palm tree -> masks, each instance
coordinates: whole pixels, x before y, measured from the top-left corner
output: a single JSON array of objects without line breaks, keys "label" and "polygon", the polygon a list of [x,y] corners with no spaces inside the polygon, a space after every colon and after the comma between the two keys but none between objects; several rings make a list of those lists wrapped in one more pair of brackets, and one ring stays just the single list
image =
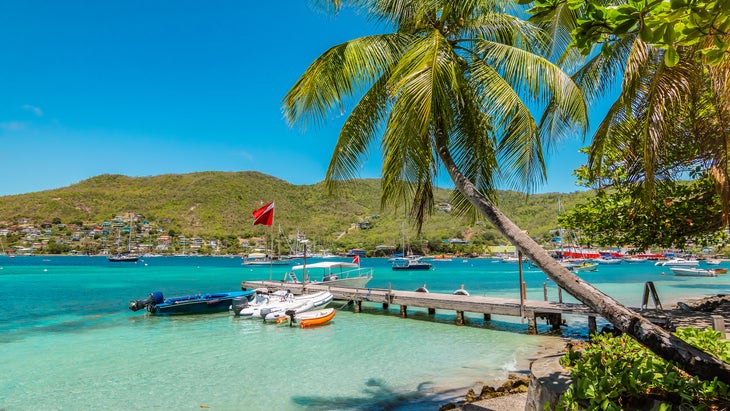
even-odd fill
[{"label": "palm tree", "polygon": [[[339,183],[356,177],[359,162],[379,135],[383,154],[382,183],[382,204],[398,206],[409,200],[409,211],[419,228],[433,205],[433,180],[443,165],[456,186],[453,203],[463,213],[475,210],[486,218],[510,241],[561,287],[626,333],[632,336],[663,358],[677,362],[690,373],[708,379],[718,376],[725,381],[730,381],[730,366],[688,345],[603,293],[563,267],[495,206],[495,186],[499,180],[512,185],[520,183],[529,190],[545,176],[544,151],[566,137],[585,131],[587,120],[583,96],[570,77],[544,57],[551,45],[534,27],[499,8],[500,4],[486,0],[445,1],[441,0],[400,1],[396,0],[353,1],[375,20],[396,28],[393,33],[362,37],[331,48],[313,62],[284,98],[284,116],[293,125],[307,126],[309,122],[323,122],[330,109],[344,110],[348,99],[358,99],[343,126],[326,175],[328,186],[334,190]],[[538,122],[531,112],[549,106],[552,110]],[[329,3],[337,9],[342,5],[336,0]]]}]

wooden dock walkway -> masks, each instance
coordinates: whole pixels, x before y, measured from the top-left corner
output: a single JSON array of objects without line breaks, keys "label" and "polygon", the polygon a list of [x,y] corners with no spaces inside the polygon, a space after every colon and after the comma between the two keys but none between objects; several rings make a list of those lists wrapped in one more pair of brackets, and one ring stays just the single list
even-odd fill
[{"label": "wooden dock walkway", "polygon": [[361,289],[334,287],[320,283],[316,284],[309,283],[305,284],[270,281],[243,281],[241,287],[247,289],[265,288],[272,290],[286,289],[295,294],[302,294],[328,290],[338,300],[353,301],[355,312],[360,312],[362,302],[381,303],[386,310],[391,304],[400,305],[400,316],[407,317],[407,307],[418,307],[428,309],[429,314],[434,314],[436,309],[456,311],[456,325],[464,325],[464,312],[483,314],[485,321],[491,320],[491,314],[528,318],[528,333],[537,335],[537,318],[543,318],[554,329],[558,329],[562,323],[562,315],[579,315],[588,317],[589,333],[596,332],[596,314],[587,306],[579,304],[533,300],[524,300],[522,305],[519,299],[446,294],[371,288]]}]

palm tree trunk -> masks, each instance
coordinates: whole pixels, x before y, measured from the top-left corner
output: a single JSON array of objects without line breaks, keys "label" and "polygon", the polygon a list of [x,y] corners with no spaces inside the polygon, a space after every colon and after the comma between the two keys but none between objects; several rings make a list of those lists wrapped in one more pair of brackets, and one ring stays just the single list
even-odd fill
[{"label": "palm tree trunk", "polygon": [[634,338],[640,343],[662,358],[676,364],[690,374],[705,380],[717,378],[725,383],[730,385],[730,365],[688,344],[602,292],[562,266],[526,233],[510,220],[459,171],[446,145],[441,143],[437,148],[439,156],[459,191],[475,206],[477,210],[499,230],[503,235],[556,283],[570,294],[610,322],[618,329]]}]

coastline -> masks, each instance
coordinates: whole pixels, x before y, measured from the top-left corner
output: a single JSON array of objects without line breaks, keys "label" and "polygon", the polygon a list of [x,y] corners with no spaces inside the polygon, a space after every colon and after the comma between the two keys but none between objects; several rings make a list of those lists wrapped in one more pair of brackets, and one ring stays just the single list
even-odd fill
[{"label": "coastline", "polygon": [[[730,295],[719,294],[700,298],[692,298],[675,301],[671,307],[662,311],[668,320],[668,328],[672,331],[677,328],[692,327],[701,329],[713,328],[712,316],[717,315],[725,319],[730,318]],[[443,405],[438,411],[454,410],[459,411],[506,411],[523,410],[527,407],[528,397],[526,392],[511,393],[490,398],[471,400],[481,388],[472,388],[464,395],[463,400]],[[563,354],[567,352],[570,341],[562,338],[562,347],[558,344],[545,346],[545,352],[541,351],[535,354],[540,357]],[[730,339],[730,332],[723,327],[726,339]],[[529,376],[530,370],[519,370],[520,375],[525,371]],[[508,380],[502,387],[508,386]],[[535,359],[530,359],[530,366]]]}]

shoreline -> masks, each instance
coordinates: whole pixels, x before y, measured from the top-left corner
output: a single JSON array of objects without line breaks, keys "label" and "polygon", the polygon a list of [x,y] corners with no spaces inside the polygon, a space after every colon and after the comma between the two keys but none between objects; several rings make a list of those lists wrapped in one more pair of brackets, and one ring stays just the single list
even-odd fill
[{"label": "shoreline", "polygon": [[[711,315],[719,315],[726,319],[730,317],[730,295],[723,294],[698,298],[690,298],[673,302],[673,307],[663,310],[669,320],[669,330],[672,331],[677,328],[692,327],[701,329],[713,328]],[[505,411],[524,410],[527,404],[528,397],[526,392],[513,393],[485,399],[477,399],[469,402],[469,397],[474,398],[476,390],[474,387],[469,389],[462,398],[442,406],[439,411],[453,410],[458,411]],[[571,339],[562,338],[562,348],[557,344],[544,347],[546,352],[539,351],[535,354],[544,357],[567,353]],[[537,358],[529,358],[530,367]],[[730,332],[725,331],[725,339],[730,338]],[[684,307],[676,305],[683,301]],[[527,374],[531,372],[528,367]],[[475,383],[475,387],[481,384]],[[519,373],[525,372],[521,369]]]}]

